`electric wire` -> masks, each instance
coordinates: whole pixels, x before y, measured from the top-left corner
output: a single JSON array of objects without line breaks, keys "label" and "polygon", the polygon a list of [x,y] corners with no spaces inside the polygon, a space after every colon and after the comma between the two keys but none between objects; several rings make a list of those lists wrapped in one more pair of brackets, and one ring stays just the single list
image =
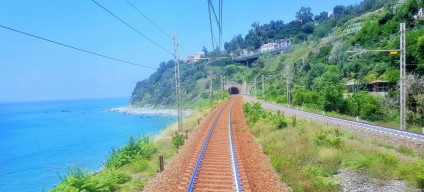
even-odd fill
[{"label": "electric wire", "polygon": [[69,48],[83,52],[97,56],[120,62],[123,63],[129,64],[146,68],[155,69],[157,69],[152,67],[139,64],[112,57],[101,54],[83,49],[79,48],[69,45],[59,42],[42,37],[28,33],[15,29],[2,25],[0,25],[0,27],[14,32],[18,33],[35,38],[41,40],[42,40],[55,44]]},{"label": "electric wire", "polygon": [[[142,16],[147,20],[160,31],[166,36],[172,40],[173,40],[173,37],[167,33],[160,27],[156,24],[149,18],[143,13],[133,4],[128,0],[125,1]],[[180,44],[179,43],[180,48],[188,55],[190,55],[190,53]]]},{"label": "electric wire", "polygon": [[209,20],[211,33],[212,47],[212,51],[215,50],[214,41],[214,37],[212,24],[211,13],[210,9],[211,3],[209,0],[207,0],[208,4],[208,6]]},{"label": "electric wire", "polygon": [[118,20],[137,33],[142,36],[149,41],[154,44],[161,49],[166,52],[172,55],[174,54],[167,49],[163,47],[145,35],[130,25],[126,22],[110,11],[96,1],[94,0],[90,0],[93,2],[98,6]]},{"label": "electric wire", "polygon": [[170,38],[172,41],[173,37],[167,33],[161,28],[157,25],[150,19],[137,8],[128,0],[125,1],[134,9],[142,16],[147,20],[153,25],[166,36]]}]

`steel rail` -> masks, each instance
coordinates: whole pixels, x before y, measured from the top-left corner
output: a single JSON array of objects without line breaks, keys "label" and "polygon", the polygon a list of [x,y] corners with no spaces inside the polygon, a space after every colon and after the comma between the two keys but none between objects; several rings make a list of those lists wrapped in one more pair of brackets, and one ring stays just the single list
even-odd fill
[{"label": "steel rail", "polygon": [[253,100],[266,103],[267,104],[277,106],[289,111],[304,114],[323,119],[332,121],[334,122],[343,124],[353,126],[370,130],[387,134],[403,137],[410,139],[421,141],[424,141],[424,134],[416,133],[404,130],[395,129],[387,127],[379,126],[374,125],[366,123],[352,121],[344,119],[329,116],[308,112],[303,111],[290,108],[289,108],[285,106],[273,103],[267,102],[265,102],[261,100],[253,98]]},{"label": "steel rail", "polygon": [[202,147],[201,151],[199,155],[194,169],[188,186],[186,192],[192,192],[194,188],[198,173],[203,160],[204,155],[210,138],[218,120],[221,114],[226,107],[230,102],[229,100],[220,110],[215,119],[210,129]]},{"label": "steel rail", "polygon": [[231,155],[232,167],[232,171],[234,186],[234,190],[238,192],[242,192],[243,190],[241,184],[241,182],[238,167],[236,155],[232,129],[232,114],[234,106],[234,102],[233,104],[229,115],[229,120],[228,124],[229,130],[230,150]]}]

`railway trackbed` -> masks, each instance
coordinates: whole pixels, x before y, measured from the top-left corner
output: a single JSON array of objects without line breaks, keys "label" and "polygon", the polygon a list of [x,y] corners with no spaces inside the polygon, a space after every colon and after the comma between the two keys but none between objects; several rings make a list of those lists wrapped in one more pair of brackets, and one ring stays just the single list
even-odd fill
[{"label": "railway trackbed", "polygon": [[193,132],[189,134],[189,138],[174,157],[167,164],[163,172],[157,174],[153,180],[142,190],[145,191],[253,191],[274,191],[278,192],[288,191],[288,187],[281,180],[272,167],[267,156],[262,151],[254,136],[250,133],[250,129],[247,125],[242,109],[243,98],[239,95],[232,95],[231,99],[217,108],[209,115],[205,118]]},{"label": "railway trackbed", "polygon": [[250,191],[250,189],[244,169],[239,166],[234,140],[232,125],[232,115],[235,99],[233,98],[221,108],[209,130],[208,134],[197,156],[194,155],[189,165],[193,166],[193,168],[188,170],[190,177],[186,177],[187,181],[183,181],[180,187],[181,189],[185,187],[187,192],[196,191]]}]

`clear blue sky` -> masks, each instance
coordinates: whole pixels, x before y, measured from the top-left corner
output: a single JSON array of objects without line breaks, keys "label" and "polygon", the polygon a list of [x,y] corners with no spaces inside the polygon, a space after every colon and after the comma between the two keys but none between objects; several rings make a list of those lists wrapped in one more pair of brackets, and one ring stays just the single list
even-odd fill
[{"label": "clear blue sky", "polygon": [[[155,70],[128,65],[83,53],[9,31],[0,28],[0,102],[42,100],[119,97],[129,97],[137,81],[148,78]],[[157,47],[115,19],[97,6],[90,0],[39,0],[35,1],[21,0],[0,0],[0,24],[74,46],[129,61],[157,68],[160,62],[170,60],[172,56]],[[151,1],[129,0],[141,11],[158,25],[170,34],[176,29],[179,34],[179,39],[182,46],[191,53],[201,50],[202,46],[211,47],[207,4],[206,0],[183,0]],[[282,20],[286,22],[293,20],[296,12],[302,6],[311,7],[314,14],[331,10],[336,5],[358,4],[361,0],[329,0],[325,1],[309,0],[270,1],[238,0],[224,1],[223,20],[223,36],[224,42],[230,40],[235,35],[240,33],[245,35],[253,22],[267,23],[271,20]],[[165,36],[140,15],[124,0],[96,0],[101,4],[162,46],[172,51],[173,47],[172,41]],[[188,56],[180,50],[180,58]],[[213,0],[217,7],[219,1]]]}]

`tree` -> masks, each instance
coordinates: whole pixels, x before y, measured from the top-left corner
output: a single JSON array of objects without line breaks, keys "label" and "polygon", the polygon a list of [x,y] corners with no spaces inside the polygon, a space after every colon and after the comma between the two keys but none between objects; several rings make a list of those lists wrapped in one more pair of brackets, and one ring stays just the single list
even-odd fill
[{"label": "tree", "polygon": [[205,56],[208,56],[209,52],[205,46],[203,46],[202,50],[205,54]]},{"label": "tree", "polygon": [[364,91],[359,91],[361,92],[357,92],[350,96],[349,95],[348,102],[350,114],[356,117],[357,116],[359,116],[363,108],[364,104],[364,102],[363,102],[365,97],[368,93]]},{"label": "tree", "polygon": [[312,34],[314,31],[314,27],[315,27],[313,23],[311,22],[307,23],[302,26],[302,32],[306,34]]},{"label": "tree", "polygon": [[333,66],[328,66],[326,71],[321,77],[317,78],[314,81],[315,86],[316,84],[317,89],[321,94],[322,95],[321,100],[321,107],[326,111],[335,111],[339,110],[342,106],[343,102],[343,98],[342,93],[343,93],[344,85],[341,79],[339,70],[337,66],[331,65]]},{"label": "tree", "polygon": [[328,12],[324,11],[322,12],[318,15],[315,15],[314,20],[317,21],[323,20],[328,18]]},{"label": "tree", "polygon": [[334,7],[333,10],[333,15],[336,16],[343,14],[343,13],[345,9],[346,8],[342,5],[338,5]]},{"label": "tree", "polygon": [[311,13],[311,8],[309,7],[304,7],[302,6],[298,12],[296,14],[296,19],[300,20],[303,23],[307,23],[313,20],[313,16],[314,16],[312,12]]}]

